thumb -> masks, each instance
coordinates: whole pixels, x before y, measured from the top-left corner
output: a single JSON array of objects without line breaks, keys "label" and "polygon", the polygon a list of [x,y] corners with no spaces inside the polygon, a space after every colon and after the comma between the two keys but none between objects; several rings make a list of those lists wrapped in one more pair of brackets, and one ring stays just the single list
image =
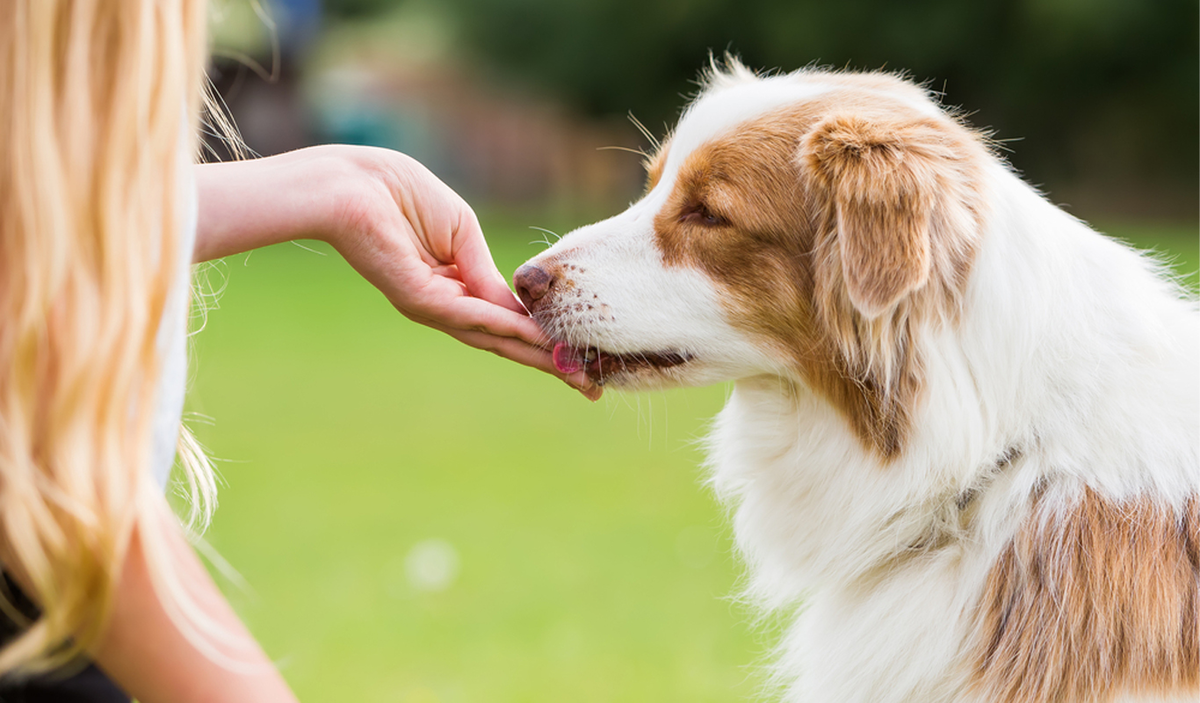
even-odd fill
[{"label": "thumb", "polygon": [[528,314],[495,265],[477,219],[469,210],[460,219],[459,226],[453,237],[452,256],[462,279],[471,295],[522,314]]}]

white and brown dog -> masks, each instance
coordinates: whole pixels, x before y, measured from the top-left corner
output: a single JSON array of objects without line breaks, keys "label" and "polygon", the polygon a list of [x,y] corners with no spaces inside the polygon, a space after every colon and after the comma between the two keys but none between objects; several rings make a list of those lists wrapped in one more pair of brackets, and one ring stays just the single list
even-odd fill
[{"label": "white and brown dog", "polygon": [[516,287],[535,318],[554,339],[559,370],[579,370],[612,386],[635,388],[737,381],[709,441],[714,487],[736,507],[734,532],[750,569],[749,594],[769,609],[795,608],[797,616],[779,651],[778,676],[788,702],[950,701],[1062,703],[1195,700],[1200,693],[1200,320],[1196,305],[1153,261],[1097,233],[1047,202],[991,153],[988,143],[916,86],[889,75],[810,71],[762,78],[735,64],[714,73],[650,162],[648,192],[621,215],[574,231],[516,272]]}]

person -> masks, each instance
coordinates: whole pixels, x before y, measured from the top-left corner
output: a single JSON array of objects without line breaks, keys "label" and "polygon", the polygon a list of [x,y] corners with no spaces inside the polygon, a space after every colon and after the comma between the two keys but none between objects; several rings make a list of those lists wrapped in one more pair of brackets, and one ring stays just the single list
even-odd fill
[{"label": "person", "polygon": [[129,701],[294,701],[288,686],[230,608],[189,545],[187,533],[162,496],[178,436],[183,479],[201,525],[211,507],[212,471],[186,429],[180,427],[190,264],[298,237],[326,240],[406,316],[463,342],[558,376],[594,400],[600,392],[583,374],[558,374],[543,337],[495,267],[473,211],[462,199],[414,160],[390,150],[332,145],[242,162],[194,165],[204,83],[206,9],[204,0],[11,0],[0,5],[0,566],[0,701]]}]

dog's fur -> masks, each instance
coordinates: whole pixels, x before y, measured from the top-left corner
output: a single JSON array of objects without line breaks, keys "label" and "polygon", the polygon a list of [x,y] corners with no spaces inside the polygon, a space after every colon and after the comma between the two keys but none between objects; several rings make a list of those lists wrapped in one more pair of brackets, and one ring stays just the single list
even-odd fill
[{"label": "dog's fur", "polygon": [[994,156],[987,141],[913,85],[890,75],[810,71],[760,78],[735,63],[708,76],[704,89],[648,164],[648,192],[624,213],[571,233],[517,272],[517,288],[540,324],[557,340],[560,369],[582,367],[611,386],[645,387],[737,381],[709,441],[714,487],[735,507],[736,541],[749,566],[749,595],[769,609],[797,609],[778,656],[777,671],[787,701],[954,701],[1056,703],[1195,700],[1200,693],[1200,393],[1198,308],[1155,262],[1099,234],[1047,202]]}]

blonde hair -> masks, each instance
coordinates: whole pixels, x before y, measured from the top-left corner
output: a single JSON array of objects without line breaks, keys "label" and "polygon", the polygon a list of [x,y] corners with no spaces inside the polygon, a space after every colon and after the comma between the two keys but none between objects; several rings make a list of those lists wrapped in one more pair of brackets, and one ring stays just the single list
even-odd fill
[{"label": "blonde hair", "polygon": [[[117,578],[137,526],[157,590],[170,611],[183,609],[160,530],[162,496],[149,468],[153,418],[163,360],[155,340],[168,298],[186,272],[180,236],[185,210],[181,160],[194,155],[207,48],[205,0],[6,0],[0,7],[0,561],[20,577],[42,614],[0,652],[0,673],[41,671],[63,665],[97,642],[112,606]],[[203,519],[213,485],[212,469],[185,430],[180,442],[187,487]],[[22,622],[7,598],[0,597],[0,609]]]}]

